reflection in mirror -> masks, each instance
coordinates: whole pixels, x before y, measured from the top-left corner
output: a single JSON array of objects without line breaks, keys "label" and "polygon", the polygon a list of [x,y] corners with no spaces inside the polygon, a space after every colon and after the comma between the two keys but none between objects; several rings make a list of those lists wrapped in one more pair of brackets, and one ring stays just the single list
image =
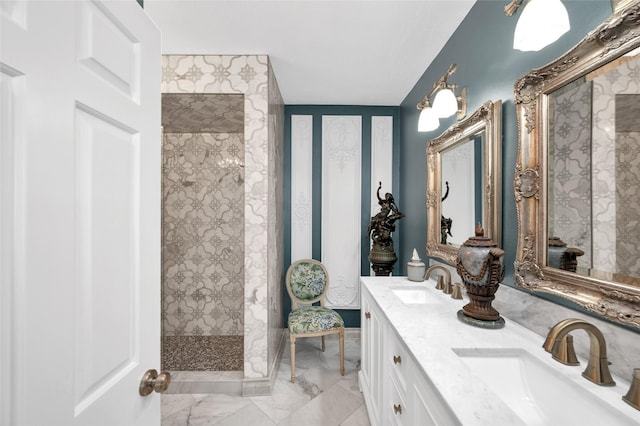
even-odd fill
[{"label": "reflection in mirror", "polygon": [[632,53],[621,57],[607,65],[549,94],[548,201],[548,236],[550,240],[547,261],[549,266],[571,271],[563,261],[551,261],[558,256],[559,246],[552,244],[551,238],[556,237],[567,243],[562,249],[562,259],[569,258],[572,251],[579,250],[584,254],[574,258],[573,271],[586,276],[640,285],[640,222],[640,92],[640,56]]},{"label": "reflection in mirror", "polygon": [[428,143],[427,149],[428,171],[427,206],[428,229],[427,242],[427,255],[438,258],[453,265],[459,248],[469,237],[475,234],[476,224],[481,223],[487,236],[500,245],[500,203],[501,101],[494,102],[488,101],[466,119],[453,125],[442,134]]},{"label": "reflection in mirror", "polygon": [[634,1],[620,9],[567,53],[544,67],[533,70],[516,82],[515,89],[519,136],[514,181],[515,198],[518,217],[518,244],[514,266],[515,284],[523,288],[565,298],[594,313],[631,327],[640,328],[640,119],[640,2]]},{"label": "reflection in mirror", "polygon": [[441,190],[444,195],[441,200],[442,230],[441,244],[449,244],[458,249],[474,232],[476,223],[483,222],[484,187],[483,176],[484,165],[483,154],[483,139],[484,131],[477,133],[443,151],[441,155],[441,169],[443,185]]}]

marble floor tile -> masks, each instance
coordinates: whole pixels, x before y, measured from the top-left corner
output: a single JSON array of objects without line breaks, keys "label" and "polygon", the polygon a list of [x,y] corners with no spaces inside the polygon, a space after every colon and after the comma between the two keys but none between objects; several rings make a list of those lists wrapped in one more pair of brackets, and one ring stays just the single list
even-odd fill
[{"label": "marble floor tile", "polygon": [[340,426],[370,426],[368,415],[366,410],[366,406],[363,404],[354,412],[343,422],[342,422]]},{"label": "marble floor tile", "polygon": [[161,415],[163,419],[173,415],[182,410],[190,407],[196,403],[196,399],[194,395],[188,394],[182,394],[178,395],[174,394],[161,394]]},{"label": "marble floor tile", "polygon": [[358,387],[358,371],[360,360],[360,341],[358,333],[347,333],[345,340],[345,376],[339,375],[339,352],[337,336],[327,336],[325,353],[320,350],[321,342],[320,338],[299,339],[296,343],[296,383],[290,383],[290,362],[289,345],[285,345],[285,349],[274,387],[271,395],[248,397],[218,394],[162,394],[162,426],[250,425],[255,426],[364,426],[370,425],[363,398]]}]

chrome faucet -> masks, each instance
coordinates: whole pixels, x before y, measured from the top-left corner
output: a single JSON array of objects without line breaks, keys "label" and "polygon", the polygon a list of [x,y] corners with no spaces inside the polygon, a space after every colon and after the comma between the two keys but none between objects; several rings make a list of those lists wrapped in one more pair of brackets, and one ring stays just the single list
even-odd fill
[{"label": "chrome faucet", "polygon": [[567,340],[566,337],[568,333],[574,330],[579,329],[586,331],[590,339],[590,352],[588,364],[582,375],[589,380],[601,386],[614,386],[615,382],[612,378],[608,367],[609,363],[606,354],[606,343],[603,335],[599,329],[592,324],[580,319],[571,318],[561,321],[551,328],[542,347],[548,352],[551,353],[554,359],[563,362],[561,352],[566,349]]},{"label": "chrome faucet", "polygon": [[440,270],[444,272],[444,278],[445,282],[443,283],[441,280],[443,276],[441,275],[438,276],[438,285],[436,288],[440,290],[444,290],[446,294],[452,294],[451,274],[449,270],[445,267],[441,265],[433,265],[426,270],[423,278],[425,281],[428,280],[431,274],[435,270]]}]

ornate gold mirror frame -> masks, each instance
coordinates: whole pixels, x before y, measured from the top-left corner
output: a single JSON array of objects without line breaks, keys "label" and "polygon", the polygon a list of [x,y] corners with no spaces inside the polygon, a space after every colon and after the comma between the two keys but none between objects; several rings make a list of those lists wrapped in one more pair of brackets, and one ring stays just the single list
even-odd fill
[{"label": "ornate gold mirror frame", "polygon": [[[455,265],[456,258],[459,247],[450,245],[441,244],[442,154],[456,145],[466,142],[472,137],[483,134],[483,201],[483,226],[486,236],[491,238],[496,244],[501,245],[501,224],[500,220],[501,204],[501,100],[486,102],[470,116],[448,128],[444,133],[427,143],[427,158],[428,176],[426,202],[428,223],[427,244],[426,250],[428,256],[439,258],[451,265]],[[467,235],[465,239],[471,236]]]},{"label": "ornate gold mirror frame", "polygon": [[514,180],[514,185],[518,222],[518,240],[516,256],[514,264],[516,285],[528,290],[550,294],[567,299],[594,313],[613,321],[640,329],[640,287],[584,276],[547,266],[547,169],[549,119],[548,97],[552,92],[630,52],[640,47],[640,2],[636,1],[613,14],[610,18],[589,34],[577,45],[563,56],[543,67],[532,71],[516,82],[515,89],[519,138]]}]

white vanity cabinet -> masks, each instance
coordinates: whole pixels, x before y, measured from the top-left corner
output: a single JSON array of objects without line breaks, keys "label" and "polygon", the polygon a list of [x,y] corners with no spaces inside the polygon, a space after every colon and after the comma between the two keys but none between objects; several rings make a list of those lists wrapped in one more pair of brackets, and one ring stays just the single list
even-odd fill
[{"label": "white vanity cabinet", "polygon": [[364,396],[372,425],[378,425],[382,424],[380,415],[381,409],[380,404],[383,399],[383,392],[384,388],[382,383],[383,329],[382,330],[383,317],[380,310],[367,292],[367,296],[363,295],[361,302],[361,364],[359,374],[359,384]]},{"label": "white vanity cabinet", "polygon": [[362,285],[361,298],[361,369],[359,375],[360,387],[363,393],[371,424],[376,425],[420,426],[437,425],[455,425],[459,422],[414,360],[413,356],[366,287]]},{"label": "white vanity cabinet", "polygon": [[640,412],[621,400],[631,384],[623,378],[615,376],[616,386],[597,386],[582,376],[582,369],[563,365],[552,358],[542,347],[544,338],[506,318],[505,327],[498,329],[475,327],[458,320],[457,313],[467,301],[454,299],[436,288],[435,280],[418,283],[409,281],[407,277],[391,276],[387,277],[361,277],[361,365],[359,381],[371,423],[375,426],[426,426],[430,425],[501,426],[522,426],[534,424],[560,424],[640,425]]}]

